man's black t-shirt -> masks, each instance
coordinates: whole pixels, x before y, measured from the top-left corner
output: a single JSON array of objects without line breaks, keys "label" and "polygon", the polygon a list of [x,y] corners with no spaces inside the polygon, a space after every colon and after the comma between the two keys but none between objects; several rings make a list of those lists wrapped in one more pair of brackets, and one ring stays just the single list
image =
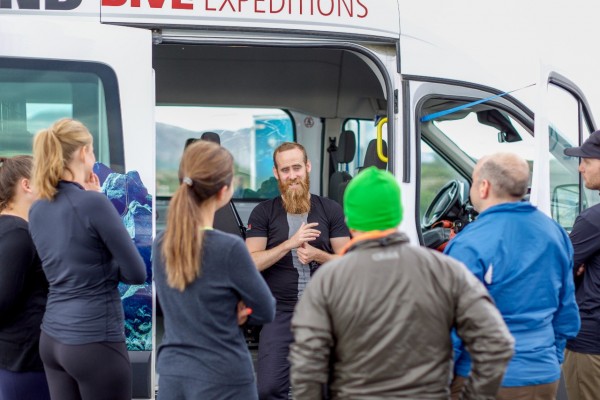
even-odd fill
[{"label": "man's black t-shirt", "polygon": [[576,352],[591,354],[600,354],[600,222],[600,204],[584,210],[577,218],[570,236],[574,249],[574,267],[576,271],[581,264],[585,264],[585,271],[582,277],[576,277],[576,297],[580,312],[581,322],[581,328],[577,338],[567,342],[567,348]]},{"label": "man's black t-shirt", "polygon": [[[330,199],[311,194],[311,208],[309,214],[288,214],[283,207],[281,196],[263,202],[256,206],[249,217],[247,237],[267,237],[267,250],[275,247],[287,240],[295,234],[303,222],[308,223],[318,222],[315,228],[321,232],[320,237],[308,243],[314,247],[329,253],[334,253],[329,238],[344,237],[350,237],[349,231],[345,223],[343,211],[339,204]],[[273,265],[262,272],[263,276],[277,301],[277,309],[281,311],[293,311],[295,305],[302,294],[311,276],[319,265],[313,262],[311,265],[301,264],[296,256],[296,250],[292,250]]]}]

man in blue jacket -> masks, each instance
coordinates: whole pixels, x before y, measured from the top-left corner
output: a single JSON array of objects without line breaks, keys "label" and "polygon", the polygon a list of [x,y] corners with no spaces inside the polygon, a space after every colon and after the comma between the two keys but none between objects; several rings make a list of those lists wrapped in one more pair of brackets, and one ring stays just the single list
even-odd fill
[{"label": "man in blue jacket", "polygon": [[[508,367],[497,399],[555,399],[561,372],[560,366],[567,339],[575,337],[580,327],[580,319],[574,293],[573,270],[573,249],[567,233],[554,221],[528,202],[521,201],[528,190],[529,168],[527,162],[514,154],[498,153],[479,160],[473,172],[470,200],[480,216],[456,236],[445,249],[445,253],[463,262],[488,289],[515,340],[515,353]],[[470,362],[468,353],[462,349],[459,339],[454,341],[455,353],[455,378],[452,389],[455,399],[469,372]]]}]

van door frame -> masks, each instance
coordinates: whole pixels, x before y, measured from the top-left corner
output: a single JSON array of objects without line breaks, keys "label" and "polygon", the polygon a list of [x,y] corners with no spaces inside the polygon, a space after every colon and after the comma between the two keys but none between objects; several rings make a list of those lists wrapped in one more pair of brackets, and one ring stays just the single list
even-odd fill
[{"label": "van door frame", "polygon": [[[408,194],[403,199],[406,215],[413,215],[413,218],[405,218],[401,227],[406,232],[414,243],[423,244],[419,207],[421,190],[421,138],[420,119],[425,115],[421,115],[422,105],[429,99],[439,97],[456,100],[473,101],[503,94],[504,92],[488,86],[462,81],[413,75],[402,75],[404,123],[405,131],[404,135],[414,139],[415,143],[411,144],[403,149],[404,158],[411,160],[408,164],[412,169],[408,175],[415,184],[403,183],[403,192]],[[533,112],[517,99],[509,94],[494,99],[494,105],[509,112],[525,126],[527,130],[533,132]],[[470,181],[470,172],[464,162],[460,162],[457,166],[459,171],[464,174],[466,179]],[[458,160],[447,159],[453,163]],[[410,117],[406,116],[410,112]]]},{"label": "van door frame", "polygon": [[[550,131],[550,117],[547,109],[548,95],[548,88],[553,85],[567,92],[578,102],[578,142],[574,146],[580,146],[586,138],[584,134],[584,123],[590,132],[598,130],[587,99],[581,88],[563,74],[546,65],[542,65],[540,69],[540,75],[538,83],[538,94],[534,135],[536,140],[536,147],[540,153],[539,166],[533,165],[537,172],[534,176],[539,180],[536,189],[541,187],[550,188],[549,145],[549,135],[545,133]],[[551,217],[551,200],[549,190],[534,191],[532,183],[532,203]],[[584,191],[583,180],[579,174],[579,212],[582,211]]]}]

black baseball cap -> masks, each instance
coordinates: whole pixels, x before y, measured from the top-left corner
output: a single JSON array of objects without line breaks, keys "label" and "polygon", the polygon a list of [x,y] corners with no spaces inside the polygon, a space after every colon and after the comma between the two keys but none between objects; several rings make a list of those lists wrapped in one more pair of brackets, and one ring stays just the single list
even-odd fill
[{"label": "black baseball cap", "polygon": [[568,148],[564,150],[564,154],[572,157],[591,158],[600,159],[600,130],[599,130],[592,133],[588,139],[579,147],[574,147]]}]

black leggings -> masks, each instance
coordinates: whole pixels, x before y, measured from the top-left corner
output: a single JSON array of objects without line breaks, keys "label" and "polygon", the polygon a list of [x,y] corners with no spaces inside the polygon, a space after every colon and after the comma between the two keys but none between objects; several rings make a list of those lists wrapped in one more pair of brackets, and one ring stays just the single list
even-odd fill
[{"label": "black leggings", "polygon": [[103,342],[80,345],[65,345],[53,339],[42,331],[40,339],[40,354],[44,365],[52,400],[130,400],[132,396],[132,381],[131,368],[125,342]]},{"label": "black leggings", "polygon": [[43,371],[16,372],[0,369],[0,400],[50,400],[46,378]]}]

